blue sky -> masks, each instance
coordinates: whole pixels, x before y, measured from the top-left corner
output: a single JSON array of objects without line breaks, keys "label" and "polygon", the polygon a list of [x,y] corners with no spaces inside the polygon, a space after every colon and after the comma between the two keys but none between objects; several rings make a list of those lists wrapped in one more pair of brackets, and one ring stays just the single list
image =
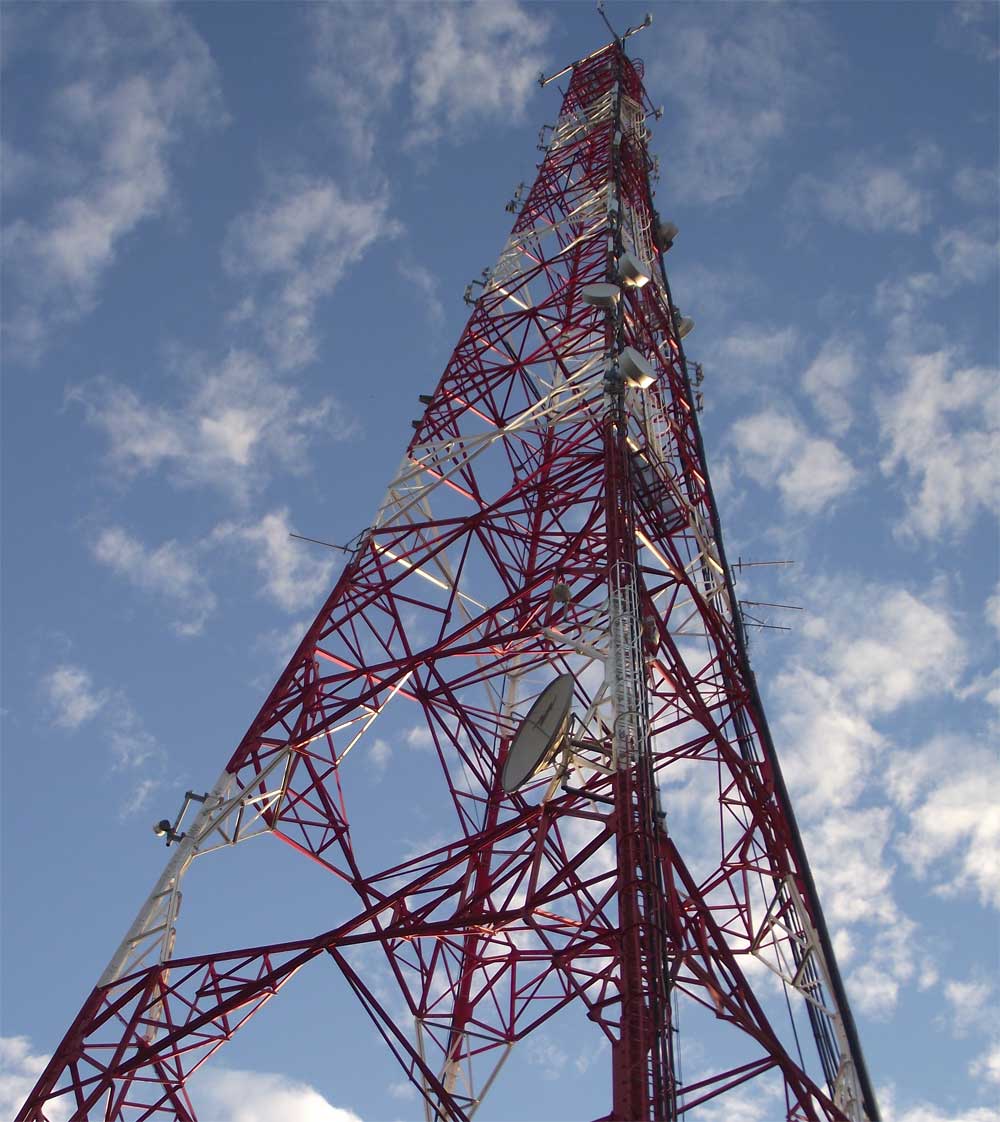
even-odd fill
[{"label": "blue sky", "polygon": [[[368,524],[410,435],[418,394],[432,389],[467,318],[461,292],[499,253],[511,221],[503,206],[535,168],[538,128],[557,114],[559,95],[534,81],[605,41],[590,4],[375,5],[5,5],[3,135],[3,983],[0,1104],[16,1107],[110,956],[166,856],[148,827],[217,776],[340,568],[339,555],[289,539],[289,531],[343,543]],[[675,4],[654,6],[654,26],[632,42],[651,98],[666,107],[651,144],[661,164],[656,203],[682,230],[667,262],[676,301],[698,324],[685,345],[705,369],[703,428],[730,558],[795,560],[794,566],[741,575],[747,598],[802,605],[772,619],[793,631],[754,633],[752,655],[885,1116],[893,1122],[997,1122],[1000,1091],[996,910],[1000,905],[997,527],[997,6],[986,4]],[[294,984],[221,1053],[200,1086],[206,1122],[340,1122],[417,1117],[345,986],[328,972]],[[333,925],[346,898],[287,848],[264,838],[196,866],[187,881],[180,944],[190,950],[304,936]],[[521,1046],[480,1118],[581,1117],[606,1095],[606,1063],[568,1023]],[[352,815],[376,839],[400,808],[394,777],[419,771],[420,748],[386,732]],[[769,1122],[768,1106],[748,1099],[731,1118]],[[616,24],[639,23],[644,7],[609,3]]]}]

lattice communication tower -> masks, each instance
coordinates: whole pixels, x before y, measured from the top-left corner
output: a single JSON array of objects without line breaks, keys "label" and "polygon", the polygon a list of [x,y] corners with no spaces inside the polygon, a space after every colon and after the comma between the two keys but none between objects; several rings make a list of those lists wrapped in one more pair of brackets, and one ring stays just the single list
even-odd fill
[{"label": "lattice communication tower", "polygon": [[[172,852],[163,874],[18,1115],[18,1121],[196,1119],[187,1078],[302,969],[319,959],[339,969],[421,1097],[427,1122],[465,1122],[478,1112],[514,1044],[572,1007],[585,1014],[609,1062],[607,1121],[696,1119],[733,1095],[756,1096],[775,1119],[877,1122],[878,1112],[823,917],[746,654],[742,624],[723,545],[681,339],[687,327],[672,302],[663,259],[675,232],[654,210],[642,65],[626,55],[623,37],[565,69],[569,84],[537,174],[499,259],[475,297],[472,313],[371,525],[360,537],[329,597],[211,791],[193,800],[191,824],[160,823]],[[175,957],[181,878],[195,859],[266,831],[317,862],[357,894],[356,910],[331,930],[283,943]],[[374,869],[348,819],[352,774],[363,773],[375,723],[398,709],[421,727],[434,759],[415,798],[452,831],[434,850]],[[702,832],[675,836],[670,794],[675,777],[701,798]],[[392,1003],[358,963],[357,947],[375,949],[398,992]]]}]

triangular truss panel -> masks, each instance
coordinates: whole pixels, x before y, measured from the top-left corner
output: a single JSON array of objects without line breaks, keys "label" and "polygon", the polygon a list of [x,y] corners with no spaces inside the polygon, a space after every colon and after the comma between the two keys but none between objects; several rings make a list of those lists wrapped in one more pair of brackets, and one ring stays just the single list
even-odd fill
[{"label": "triangular truss panel", "polygon": [[[369,528],[361,535],[337,584],[186,832],[175,839],[168,865],[18,1118],[197,1119],[186,1080],[301,968],[318,959],[340,971],[422,1097],[427,1120],[469,1120],[481,1109],[516,1043],[572,1004],[610,1045],[607,1120],[697,1118],[699,1106],[758,1087],[778,1119],[874,1122],[878,1113],[748,662],[663,261],[670,239],[653,207],[643,75],[619,40],[570,68],[567,92],[538,173],[495,268],[486,275],[466,327]],[[284,944],[177,958],[174,950],[182,878],[194,859],[265,831],[282,839],[354,890],[357,908],[334,929]],[[414,798],[448,830],[442,845],[387,865],[352,833],[351,791],[388,709],[422,734],[427,765]],[[505,789],[504,764],[532,706],[559,675],[572,678],[570,715],[523,785]],[[671,832],[670,782],[677,775],[704,797],[702,825],[687,854]],[[356,950],[377,948],[398,994],[390,1009]],[[707,1026],[713,1044],[698,1063],[683,1064],[686,1026]],[[809,1057],[799,1048],[795,1023],[812,1028]]]}]

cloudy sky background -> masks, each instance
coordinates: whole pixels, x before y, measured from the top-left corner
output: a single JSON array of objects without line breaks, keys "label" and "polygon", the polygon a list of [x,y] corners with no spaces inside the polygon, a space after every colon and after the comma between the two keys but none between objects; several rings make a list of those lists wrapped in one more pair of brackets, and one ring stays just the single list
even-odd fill
[{"label": "cloudy sky background", "polygon": [[[498,254],[511,221],[502,207],[534,168],[538,127],[554,119],[560,96],[535,80],[605,41],[590,4],[3,6],[4,689],[2,1107],[16,1109],[110,955],[165,858],[148,826],[216,777],[340,568],[339,555],[289,539],[289,531],[342,543],[367,525],[408,438],[418,393],[432,389],[467,316],[461,292]],[[743,573],[746,597],[803,606],[768,618],[793,630],[754,633],[752,654],[885,1115],[891,1122],[997,1122],[1000,1085],[996,917],[1000,902],[997,529],[997,6],[961,4],[656,5],[654,26],[633,42],[651,98],[666,108],[652,140],[661,165],[656,203],[682,230],[667,262],[677,303],[697,321],[687,351],[705,366],[703,427],[731,559],[794,559],[795,565]],[[298,981],[218,1056],[199,1087],[206,1122],[343,1122],[416,1116],[343,986]],[[341,913],[324,879],[283,847],[262,840],[188,877],[180,946],[191,950],[318,933]],[[606,1092],[606,1060],[554,1030],[520,1048],[481,1118],[580,1117]],[[420,745],[402,729],[376,742],[362,815],[379,822],[390,813],[392,766]],[[618,25],[640,22],[645,8],[609,4]],[[746,1100],[740,1120],[769,1122],[767,1104]],[[527,1114],[516,1090],[521,1076],[540,1085]]]}]

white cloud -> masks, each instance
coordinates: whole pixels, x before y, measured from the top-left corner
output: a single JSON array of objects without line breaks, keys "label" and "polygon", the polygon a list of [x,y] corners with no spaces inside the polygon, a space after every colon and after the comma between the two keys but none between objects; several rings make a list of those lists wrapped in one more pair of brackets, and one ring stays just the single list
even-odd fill
[{"label": "white cloud", "polygon": [[[210,1067],[201,1070],[191,1085],[200,1116],[215,1122],[361,1122],[360,1117],[351,1110],[335,1107],[310,1085],[277,1074]],[[49,1056],[32,1054],[30,1041],[24,1036],[0,1037],[0,1112],[5,1117],[13,1117],[21,1107],[48,1061]],[[46,1105],[46,1118],[54,1122],[65,1122],[70,1112],[58,1099]]]},{"label": "white cloud", "polygon": [[198,1105],[199,1115],[217,1122],[361,1122],[359,1116],[350,1110],[333,1106],[313,1087],[278,1074],[242,1070],[205,1068],[198,1079],[197,1089],[191,1093]]},{"label": "white cloud", "polygon": [[[811,601],[829,606],[823,615],[810,610],[808,622],[802,627],[795,656],[773,681],[777,704],[783,765],[798,806],[816,813],[851,806],[868,787],[877,768],[882,769],[889,744],[874,722],[930,695],[958,694],[966,659],[965,644],[948,608],[933,593],[920,599],[902,587],[812,581]],[[902,774],[917,776],[910,754]]]},{"label": "white cloud", "polygon": [[[782,1099],[782,1089],[772,1077],[766,1075],[755,1079],[742,1086],[738,1086],[726,1094],[709,1101],[697,1108],[697,1122],[774,1122],[782,1113],[786,1113]],[[718,1074],[714,1068],[697,1068],[688,1075],[690,1068],[686,1065],[685,1070],[689,1082],[694,1083],[704,1078]]]},{"label": "white cloud", "polygon": [[432,734],[429,728],[425,725],[416,725],[407,730],[405,737],[407,744],[411,747],[423,750],[431,749],[434,743]]},{"label": "white cloud", "polygon": [[971,1075],[987,1083],[1000,1086],[1000,1041],[992,1044],[971,1063],[969,1069]]},{"label": "white cloud", "polygon": [[877,1095],[882,1115],[883,1122],[1000,1122],[1000,1111],[994,1107],[977,1107],[973,1106],[950,1108],[937,1106],[926,1102],[914,1103],[906,1107],[897,1104],[894,1086],[878,1087]]},{"label": "white cloud", "polygon": [[416,1100],[418,1093],[411,1081],[407,1080],[402,1080],[389,1083],[387,1088],[388,1092],[393,1098],[410,1101]]},{"label": "white cloud", "polygon": [[[835,55],[822,22],[804,7],[761,5],[744,7],[738,20],[732,20],[724,7],[702,6],[672,8],[669,20],[654,23],[648,47],[642,48],[647,62],[647,86],[664,92],[668,107],[667,129],[671,137],[671,158],[665,173],[671,197],[709,204],[741,195],[766,168],[776,146],[808,112],[821,76],[833,66]],[[684,50],[673,49],[681,42]]]},{"label": "white cloud", "polygon": [[802,387],[811,398],[817,410],[826,421],[834,434],[840,436],[848,430],[853,420],[853,411],[848,399],[850,390],[859,373],[859,366],[855,346],[838,335],[827,340],[802,376]]},{"label": "white cloud", "polygon": [[429,319],[432,324],[439,325],[444,321],[444,309],[439,292],[439,285],[437,279],[429,269],[412,261],[400,261],[397,266],[398,271],[402,277],[410,282],[422,298]]},{"label": "white cloud", "polygon": [[892,900],[891,886],[893,869],[885,857],[892,830],[892,814],[887,806],[862,809],[842,810],[825,816],[806,830],[805,837],[813,872],[819,885],[824,914],[832,926],[846,926],[860,922],[891,924],[898,919],[898,912]]},{"label": "white cloud", "polygon": [[[0,1037],[0,1115],[13,1118],[23,1105],[49,1060],[49,1055],[33,1054],[30,1040],[23,1036]],[[52,1122],[64,1122],[71,1115],[68,1106],[56,1101],[46,1107],[46,1118]]]},{"label": "white cloud", "polygon": [[139,813],[147,807],[152,796],[161,786],[160,780],[147,778],[138,781],[126,798],[119,810],[119,817],[124,819]]},{"label": "white cloud", "polygon": [[395,94],[402,93],[406,108],[398,114],[407,129],[407,147],[421,149],[447,136],[457,137],[481,122],[509,123],[521,118],[544,60],[541,49],[548,33],[548,21],[535,10],[511,0],[479,2],[430,8],[414,4],[386,5],[370,10],[360,21],[352,4],[334,3],[310,6],[308,17],[316,62],[309,76],[314,88],[335,107],[337,125],[354,158],[363,165],[372,161],[381,118],[390,114]]},{"label": "white cloud", "polygon": [[898,842],[898,849],[918,877],[932,877],[939,894],[950,895],[963,890],[974,890],[982,903],[1000,909],[1000,809],[994,796],[1000,782],[1000,761],[994,752],[958,737],[937,737],[918,750],[897,757],[891,764],[886,778],[890,791],[907,816],[907,827]]},{"label": "white cloud", "polygon": [[55,668],[43,678],[43,688],[52,711],[52,723],[63,728],[76,729],[99,713],[108,701],[107,691],[95,690],[90,674],[79,666],[64,664]]},{"label": "white cloud", "polygon": [[543,1078],[553,1080],[562,1078],[565,1069],[570,1057],[557,1041],[543,1031],[536,1030],[526,1038],[524,1045],[526,1059],[531,1065],[541,1069]]},{"label": "white cloud", "polygon": [[952,179],[952,189],[961,200],[971,205],[988,205],[995,202],[998,192],[997,179],[995,169],[968,166],[957,170]]},{"label": "white cloud", "polygon": [[405,7],[416,46],[411,75],[411,92],[416,129],[410,142],[415,146],[468,128],[481,119],[513,121],[522,117],[527,101],[534,89],[544,59],[539,49],[548,35],[548,23],[536,10],[511,0],[482,0],[472,4],[430,9],[418,4]]},{"label": "white cloud", "polygon": [[47,704],[52,710],[51,723],[74,732],[101,713],[100,735],[107,743],[111,751],[113,771],[123,774],[129,788],[118,809],[119,818],[124,819],[144,809],[152,795],[161,785],[157,773],[162,770],[165,761],[163,752],[154,736],[149,732],[121,690],[95,687],[91,675],[81,667],[63,663],[42,678],[41,688]]},{"label": "white cloud", "polygon": [[0,138],[0,182],[4,196],[8,199],[12,195],[26,187],[33,181],[39,170],[37,158],[30,152],[16,147],[5,138]]},{"label": "white cloud", "polygon": [[37,219],[14,215],[4,231],[5,254],[10,267],[6,329],[12,342],[27,359],[39,356],[54,325],[79,318],[95,305],[103,277],[114,262],[127,235],[172,205],[170,158],[193,127],[216,123],[221,119],[218,75],[207,46],[180,11],[162,4],[109,8],[70,5],[60,10],[35,44],[69,65],[75,78],[55,91],[47,108],[51,149],[45,155],[50,166],[73,166],[74,174],[58,185]]},{"label": "white cloud", "polygon": [[746,472],[762,486],[777,485],[786,506],[793,512],[815,514],[851,488],[857,477],[857,472],[844,454],[829,440],[812,436],[797,419],[772,408],[740,420],[732,427],[731,435]]},{"label": "white cloud", "polygon": [[330,293],[352,265],[356,265],[377,240],[398,235],[400,226],[388,216],[388,195],[383,191],[369,194],[366,198],[348,199],[333,179],[292,176],[275,184],[267,199],[250,212],[235,219],[229,230],[224,260],[229,273],[270,287],[268,298],[258,301],[264,339],[281,369],[290,369],[313,361],[319,348],[314,324],[318,302]]},{"label": "white cloud", "polygon": [[981,62],[992,64],[1000,57],[1000,36],[997,23],[996,5],[985,0],[957,0],[945,8],[939,24],[939,37],[945,45],[974,57]]},{"label": "white cloud", "polygon": [[841,162],[833,172],[822,176],[807,174],[800,176],[791,187],[792,197],[798,209],[813,211],[817,208],[830,220],[860,231],[917,233],[930,222],[932,208],[930,192],[914,181],[914,174],[920,169],[912,159],[894,166],[868,156],[851,156]]},{"label": "white cloud", "polygon": [[848,974],[847,985],[856,1007],[876,1020],[887,1020],[894,1014],[901,992],[914,986],[919,990],[927,990],[938,983],[938,970],[922,942],[917,924],[901,912],[890,897],[884,910],[886,918],[879,916],[876,924],[865,932],[867,960]]},{"label": "white cloud", "polygon": [[283,609],[290,612],[314,605],[318,598],[329,591],[330,577],[338,560],[320,547],[292,539],[288,510],[282,509],[265,514],[258,522],[249,524],[223,523],[213,531],[213,542],[236,542],[253,550],[255,567],[264,580],[263,592]]},{"label": "white cloud", "polygon": [[[993,753],[962,736],[942,735],[917,748],[893,744],[877,722],[930,698],[963,697],[968,649],[956,619],[936,589],[920,598],[902,587],[813,583],[814,600],[831,606],[826,615],[810,618],[788,669],[774,680],[778,734],[783,768],[805,828],[822,895],[834,925],[873,920],[895,937],[901,928],[883,908],[893,909],[887,839],[891,827],[893,848],[916,876],[930,881],[936,893],[974,892],[982,903],[1000,907],[1000,812],[993,794],[1000,783],[1000,762]],[[880,935],[881,957],[858,968],[873,1007],[888,1001],[902,980],[903,951],[885,952],[887,934]],[[844,869],[858,886],[855,897],[838,898],[837,881]],[[888,796],[897,819],[890,819],[889,808],[858,805],[877,791]]]},{"label": "white cloud", "polygon": [[1000,639],[1000,583],[994,592],[987,600],[985,610],[985,619],[994,630]]},{"label": "white cloud", "polygon": [[[279,671],[285,668],[299,646],[314,619],[300,617],[275,628],[269,629],[258,635],[254,643],[254,649],[264,652],[269,670]],[[269,671],[265,671],[264,677],[261,681],[262,688],[269,689],[273,683],[273,676]]]},{"label": "white cloud", "polygon": [[797,345],[798,339],[797,331],[792,327],[780,328],[763,328],[745,324],[735,332],[722,340],[719,349],[722,357],[744,364],[756,366],[778,365],[786,359]]},{"label": "white cloud", "polygon": [[[857,1007],[875,1018],[890,1017],[905,987],[927,988],[937,982],[937,969],[914,921],[902,911],[893,888],[899,856],[916,869],[916,858],[899,844],[922,830],[912,817],[946,765],[892,741],[886,719],[930,697],[960,696],[968,651],[954,616],[935,587],[918,596],[900,586],[865,585],[848,578],[833,582],[812,579],[811,602],[825,607],[822,615],[811,611],[783,672],[774,681],[772,711],[782,766],[800,820],[824,909],[840,949],[846,944],[850,961],[848,988]],[[955,771],[963,757],[957,751],[947,766]]]},{"label": "white cloud", "polygon": [[321,429],[325,439],[346,439],[357,426],[330,397],[305,404],[297,387],[278,381],[258,358],[245,351],[233,350],[215,367],[206,367],[195,361],[185,373],[187,396],[175,405],[153,404],[142,399],[132,388],[101,379],[72,389],[66,397],[83,405],[87,421],[107,435],[109,460],[117,475],[131,476],[164,468],[177,485],[209,485],[223,488],[241,499],[268,480],[272,470],[302,471],[308,446],[313,434]]},{"label": "white cloud", "polygon": [[372,743],[369,750],[369,754],[372,766],[377,776],[383,775],[392,755],[392,747],[389,742],[381,738],[376,738]]},{"label": "white cloud", "polygon": [[927,538],[954,537],[968,530],[980,512],[996,511],[1000,502],[1000,457],[997,453],[997,430],[1000,423],[1000,382],[994,369],[961,366],[957,355],[949,350],[897,357],[904,377],[895,392],[883,396],[877,405],[882,440],[889,447],[880,464],[885,476],[900,472],[908,510],[898,527],[903,533]]},{"label": "white cloud", "polygon": [[986,280],[996,274],[1000,257],[1000,244],[997,239],[995,222],[983,222],[945,229],[935,241],[934,250],[941,263],[944,279],[948,284],[977,283]]},{"label": "white cloud", "polygon": [[308,75],[313,88],[334,107],[336,125],[353,156],[362,165],[372,160],[378,129],[374,120],[389,108],[393,94],[405,75],[403,26],[396,10],[388,5],[370,6],[363,19],[357,19],[357,6],[342,0],[332,0],[328,3],[308,5],[305,11],[309,26],[309,39],[315,61]]},{"label": "white cloud", "polygon": [[[115,766],[120,769],[137,768],[152,760],[157,760],[163,755],[156,738],[145,729],[141,719],[121,695],[115,697],[114,704],[111,709],[108,731],[109,744],[115,761]],[[152,790],[151,786],[146,788],[146,795]],[[138,798],[138,790],[131,798]]]},{"label": "white cloud", "polygon": [[778,725],[781,731],[780,742],[789,747],[781,754],[790,787],[795,791],[797,807],[810,811],[849,805],[861,794],[884,747],[884,739],[863,713],[859,712],[826,668],[821,671],[808,665],[798,665],[780,675],[775,682],[781,715]]},{"label": "white cloud", "polygon": [[876,289],[875,311],[887,321],[890,353],[911,354],[915,348],[940,346],[945,338],[945,326],[939,318],[927,315],[926,310],[931,300],[940,294],[942,282],[940,277],[930,272],[911,273],[899,279],[889,279],[881,281]]},{"label": "white cloud", "polygon": [[[683,292],[685,302],[697,312],[699,324],[702,320],[730,325],[750,295],[757,290],[760,281],[745,266],[734,260],[727,259],[722,268],[711,268],[698,259],[679,256],[669,262],[671,284],[675,294]],[[745,325],[752,329],[754,325]]]},{"label": "white cloud", "polygon": [[179,635],[188,636],[199,634],[216,607],[216,599],[205,578],[198,568],[193,551],[171,539],[152,549],[120,527],[108,527],[99,534],[93,546],[94,557],[134,586],[163,600],[173,608],[177,616],[172,625]]},{"label": "white cloud", "polygon": [[966,980],[950,980],[943,985],[944,996],[950,1008],[953,1032],[958,1036],[965,1036],[973,1029],[984,1027],[996,1020],[994,1003],[990,1000],[993,995],[993,986],[991,982],[983,978]]},{"label": "white cloud", "polygon": [[[932,694],[955,691],[966,660],[965,645],[949,611],[932,599],[919,599],[906,589],[889,587],[865,598],[864,617],[859,611],[850,630],[851,642],[833,642],[826,648],[825,661],[834,674],[837,685],[867,715],[888,715],[904,705]],[[858,597],[853,604],[860,606]]]}]

